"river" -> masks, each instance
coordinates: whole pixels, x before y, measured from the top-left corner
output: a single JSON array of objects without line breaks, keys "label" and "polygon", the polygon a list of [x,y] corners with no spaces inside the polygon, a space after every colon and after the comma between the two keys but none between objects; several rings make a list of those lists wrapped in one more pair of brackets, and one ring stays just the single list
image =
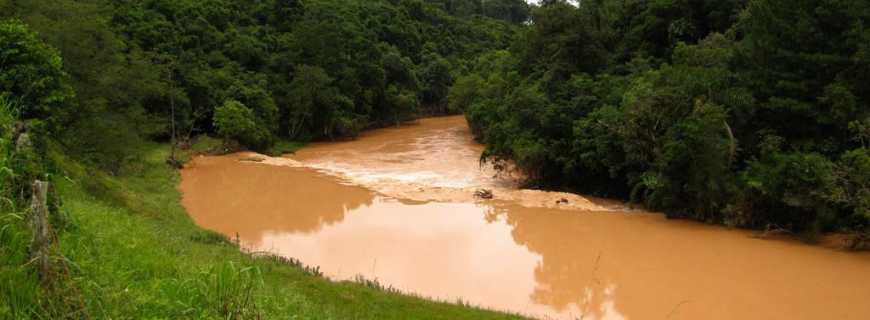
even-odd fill
[{"label": "river", "polygon": [[[632,210],[610,202],[568,194],[518,189],[515,176],[502,175],[478,162],[483,147],[473,141],[463,117],[423,119],[412,125],[370,131],[352,141],[313,144],[291,156],[275,158],[249,153],[196,157],[182,172],[183,204],[198,225],[239,239],[246,248],[297,258],[309,266],[319,266],[326,276],[336,280],[354,279],[357,275],[403,291],[445,301],[456,301],[543,318],[577,319],[870,319],[870,255],[811,245],[788,239],[768,240],[758,238],[751,232],[664,218],[661,214]],[[494,200],[477,200],[473,193],[482,187],[493,191]]]}]

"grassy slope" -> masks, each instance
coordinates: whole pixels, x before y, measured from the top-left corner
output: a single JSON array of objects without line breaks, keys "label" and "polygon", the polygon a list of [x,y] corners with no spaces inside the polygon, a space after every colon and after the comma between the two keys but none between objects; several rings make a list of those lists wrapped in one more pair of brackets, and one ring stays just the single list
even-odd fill
[{"label": "grassy slope", "polygon": [[73,227],[61,236],[60,251],[71,260],[72,282],[84,298],[88,314],[95,318],[232,318],[333,319],[503,319],[511,316],[390,293],[356,283],[335,283],[310,274],[302,268],[268,258],[252,258],[219,235],[199,229],[188,216],[179,201],[177,173],[162,163],[169,152],[165,146],[148,146],[137,174],[124,177],[111,177],[93,173],[71,163],[64,168],[70,177],[59,179],[64,211],[71,215]]}]

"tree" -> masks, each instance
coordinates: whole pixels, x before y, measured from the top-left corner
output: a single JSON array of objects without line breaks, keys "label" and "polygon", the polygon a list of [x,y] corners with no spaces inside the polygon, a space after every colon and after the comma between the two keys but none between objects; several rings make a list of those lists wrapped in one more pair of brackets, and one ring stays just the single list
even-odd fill
[{"label": "tree", "polygon": [[482,2],[483,12],[486,16],[514,23],[522,23],[528,21],[530,10],[528,3],[524,0],[486,0]]},{"label": "tree", "polygon": [[62,61],[57,51],[40,41],[35,33],[29,30],[22,22],[14,20],[0,22],[0,72],[0,97],[11,101],[18,106],[18,111],[22,119],[51,119],[57,121],[62,121],[68,119],[72,110],[71,104],[74,93],[68,81],[68,76],[63,69]]},{"label": "tree", "polygon": [[606,54],[602,42],[597,38],[589,24],[589,19],[583,16],[581,10],[565,2],[559,2],[535,9],[532,14],[533,25],[525,35],[526,44],[521,47],[519,54],[521,60],[520,71],[527,74],[534,72],[546,72],[552,80],[557,82],[566,80],[572,73],[579,72],[591,73],[601,69],[606,65]]},{"label": "tree", "polygon": [[429,53],[424,56],[422,68],[419,73],[419,77],[422,83],[423,89],[421,95],[421,102],[426,105],[432,106],[441,113],[445,113],[449,111],[447,108],[447,98],[450,86],[453,84],[453,78],[450,72],[450,65],[445,59],[436,53]]},{"label": "tree", "polygon": [[[303,65],[298,68],[293,80],[290,85],[291,91],[291,101],[293,108],[289,117],[290,136],[299,138],[306,134],[331,138],[336,134],[340,123],[353,120],[349,110],[352,106],[352,102],[346,97],[340,94],[338,89],[333,86],[333,79],[320,67]],[[322,129],[319,133],[318,128]]]},{"label": "tree", "polygon": [[269,147],[271,143],[270,136],[267,131],[259,126],[252,110],[240,102],[233,100],[228,100],[223,104],[214,109],[213,122],[218,134],[227,142],[231,140],[236,140],[246,146],[261,150]]},{"label": "tree", "polygon": [[840,158],[837,164],[837,175],[839,187],[838,192],[834,193],[832,199],[844,207],[847,212],[852,214],[846,218],[848,219],[848,225],[853,232],[862,232],[866,234],[870,234],[870,149],[865,148],[861,148],[846,152]]},{"label": "tree", "polygon": [[832,148],[822,137],[832,136],[844,141],[849,141],[849,123],[867,116],[869,111],[861,106],[870,101],[870,92],[866,91],[867,73],[870,68],[870,59],[866,59],[870,33],[865,25],[870,17],[870,5],[864,1],[809,1],[761,0],[750,1],[735,27],[735,31],[745,35],[740,44],[736,64],[744,81],[752,87],[759,101],[758,124],[787,138],[786,143],[807,150],[833,155],[852,148],[849,144],[841,144]]},{"label": "tree", "polygon": [[473,103],[475,98],[479,95],[478,92],[479,88],[484,85],[484,80],[476,74],[472,74],[458,79],[449,90],[448,99],[448,108],[449,112],[463,112],[469,108]]}]

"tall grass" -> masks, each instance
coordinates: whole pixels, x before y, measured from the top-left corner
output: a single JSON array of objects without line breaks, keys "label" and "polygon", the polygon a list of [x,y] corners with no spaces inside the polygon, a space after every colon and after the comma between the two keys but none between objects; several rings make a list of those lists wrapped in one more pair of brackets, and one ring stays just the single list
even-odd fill
[{"label": "tall grass", "polygon": [[7,98],[0,96],[0,213],[9,211],[14,205],[9,194],[9,182],[12,180],[13,172],[9,165],[9,159],[11,155],[12,145],[11,136],[12,127],[14,120],[12,113],[12,107]]},{"label": "tall grass", "polygon": [[208,305],[225,319],[244,319],[261,318],[263,314],[257,309],[255,293],[264,287],[263,279],[259,268],[255,266],[240,266],[233,262],[226,262],[203,271],[197,280],[194,292],[194,305]]},{"label": "tall grass", "polygon": [[27,253],[26,249],[29,243],[29,234],[27,230],[23,212],[18,212],[18,206],[15,202],[11,184],[14,174],[10,162],[13,147],[12,142],[13,108],[8,99],[0,96],[0,318],[18,319],[31,317],[37,314],[39,287],[37,278],[28,271],[25,265],[27,261]]},{"label": "tall grass", "polygon": [[29,235],[21,214],[5,210],[0,215],[0,319],[27,319],[42,313],[39,309],[40,292],[39,281],[35,274],[26,268],[27,256],[26,249],[29,243]]},{"label": "tall grass", "polygon": [[[474,319],[511,318],[506,315],[386,292],[372,285],[331,282],[319,275],[319,270],[305,267],[296,260],[245,252],[224,236],[197,227],[180,204],[177,172],[164,163],[169,153],[168,146],[153,144],[138,145],[143,156],[134,167],[124,169],[122,175],[111,175],[70,159],[57,149],[49,148],[47,158],[57,169],[54,181],[63,203],[60,209],[67,217],[69,227],[60,232],[53,255],[61,267],[62,280],[46,288],[26,266],[29,237],[25,212],[4,207],[0,219],[0,319],[335,319]],[[193,145],[193,150],[208,150],[212,140],[203,139],[200,145]]]},{"label": "tall grass", "polygon": [[[46,170],[41,154],[36,152],[30,143],[26,149],[18,150],[13,132],[16,125],[16,110],[8,99],[0,96],[0,319],[29,319],[88,318],[82,303],[83,297],[71,280],[67,259],[58,253],[57,243],[50,241],[47,253],[48,268],[37,268],[30,251],[32,237],[29,201],[26,191],[33,177],[45,177]],[[58,214],[59,203],[51,196],[48,202],[50,212],[48,230],[55,240],[57,230],[68,226],[62,215]]]}]

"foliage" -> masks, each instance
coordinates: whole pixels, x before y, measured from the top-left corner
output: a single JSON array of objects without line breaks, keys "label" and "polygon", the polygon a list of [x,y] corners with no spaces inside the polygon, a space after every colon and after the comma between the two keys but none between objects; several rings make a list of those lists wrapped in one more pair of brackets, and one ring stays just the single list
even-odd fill
[{"label": "foliage", "polygon": [[227,100],[224,104],[215,108],[214,115],[214,126],[218,134],[226,140],[233,139],[241,142],[246,145],[250,146],[263,148],[271,144],[268,133],[262,127],[258,126],[258,122],[252,110],[240,102],[233,100]]},{"label": "foliage", "polygon": [[0,67],[0,97],[10,101],[21,107],[17,109],[22,119],[49,118],[61,120],[69,116],[69,107],[67,103],[73,96],[72,89],[69,85],[67,76],[63,69],[61,59],[57,51],[41,42],[35,33],[29,30],[22,22],[14,20],[0,21]]},{"label": "foliage", "polygon": [[10,183],[13,173],[10,167],[10,162],[13,148],[12,135],[14,120],[12,104],[6,98],[0,98],[0,208],[4,208],[9,209],[9,205],[4,202],[10,201],[6,196],[8,191],[11,187]]},{"label": "foliage", "polygon": [[425,0],[429,3],[435,5],[453,15],[462,16],[483,15],[489,17],[516,23],[526,22],[529,17],[529,6],[527,2],[523,0],[488,0],[478,1],[456,0]]},{"label": "foliage", "polygon": [[[516,24],[523,20],[521,1],[503,1],[486,4],[490,16],[453,16],[424,1],[400,1],[274,0],[243,2],[229,0],[168,2],[160,0],[134,1],[96,0],[38,0],[0,3],[0,17],[14,17],[19,30],[26,25],[39,32],[40,39],[59,50],[40,44],[32,46],[34,54],[62,54],[64,66],[57,57],[42,73],[60,79],[55,108],[76,106],[77,111],[66,116],[71,124],[60,138],[75,157],[117,172],[130,163],[132,149],[123,147],[137,144],[140,138],[170,139],[173,121],[183,142],[195,133],[217,133],[213,121],[215,108],[228,100],[237,100],[252,110],[260,128],[257,139],[243,141],[249,148],[266,149],[271,141],[286,139],[320,139],[354,135],[364,128],[395,124],[423,114],[446,113],[446,93],[456,74],[464,73],[478,53],[507,46]],[[308,97],[295,94],[304,88],[324,88],[326,93],[304,92]],[[120,141],[116,145],[105,139],[116,135]],[[38,38],[34,33],[28,35],[32,42]]]},{"label": "foliage", "polygon": [[814,227],[813,223],[822,223],[827,213],[827,196],[835,185],[834,164],[822,155],[813,153],[776,153],[758,161],[753,161],[742,174],[741,179],[746,186],[745,191],[753,208],[752,215],[747,223],[751,225],[772,224],[782,228],[801,230]]},{"label": "foliage", "polygon": [[[0,96],[0,285],[0,318],[31,318],[40,315],[44,317],[56,317],[74,308],[69,302],[72,296],[67,293],[66,297],[57,293],[64,292],[63,279],[54,279],[34,272],[29,251],[31,236],[26,210],[30,193],[30,184],[35,178],[43,179],[50,178],[43,155],[45,148],[45,127],[43,122],[32,120],[26,122],[21,120],[19,106],[10,98]],[[53,218],[59,217],[56,211],[58,202],[49,198],[49,205]],[[61,230],[65,227],[57,219],[52,219]],[[39,65],[41,61],[31,61]],[[37,96],[33,101],[39,101]]]},{"label": "foliage", "polygon": [[843,154],[837,163],[836,174],[838,185],[832,199],[841,206],[848,213],[852,215],[847,215],[845,224],[853,231],[866,233],[870,233],[870,149],[864,148],[849,151]]},{"label": "foliage", "polygon": [[511,159],[538,185],[623,197],[666,212],[671,216],[760,228],[774,227],[806,232],[863,229],[865,204],[859,199],[868,180],[864,164],[870,96],[862,88],[868,79],[867,45],[870,33],[864,22],[870,17],[870,5],[862,1],[617,1],[613,0],[583,1],[575,5],[556,0],[532,9],[531,20],[508,51],[493,51],[487,59],[500,61],[500,66],[485,65],[458,79],[449,91],[450,107],[464,111],[476,136],[487,145],[484,158],[496,161]]},{"label": "foliage", "polygon": [[421,103],[439,111],[443,113],[450,112],[447,108],[449,87],[453,84],[454,80],[451,74],[450,65],[448,61],[436,53],[426,53],[423,57],[423,61],[419,72],[419,76],[423,89],[420,96]]},{"label": "foliage", "polygon": [[[321,134],[328,137],[332,137],[336,131],[340,132],[343,128],[347,134],[354,134],[359,130],[359,126],[349,126],[345,128],[341,125],[345,122],[353,122],[353,119],[346,119],[351,116],[352,101],[341,93],[333,84],[334,79],[328,76],[321,67],[301,66],[296,71],[296,75],[290,85],[291,102],[297,107],[290,115],[290,121],[288,125],[291,137],[297,138],[305,134]],[[320,127],[323,132],[316,132]]]}]

